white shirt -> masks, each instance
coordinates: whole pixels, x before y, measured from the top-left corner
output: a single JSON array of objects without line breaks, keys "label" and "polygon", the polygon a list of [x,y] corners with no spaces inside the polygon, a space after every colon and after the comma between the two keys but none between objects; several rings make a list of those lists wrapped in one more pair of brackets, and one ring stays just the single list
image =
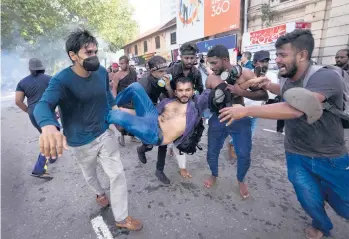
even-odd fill
[{"label": "white shirt", "polygon": [[[267,70],[266,77],[271,80],[272,83],[278,83],[278,79],[277,74],[272,71]],[[249,99],[245,97],[244,96],[244,100],[245,106],[260,105],[261,105],[263,101],[256,101]],[[277,96],[273,94],[268,91],[269,98],[271,99],[276,97]]]}]

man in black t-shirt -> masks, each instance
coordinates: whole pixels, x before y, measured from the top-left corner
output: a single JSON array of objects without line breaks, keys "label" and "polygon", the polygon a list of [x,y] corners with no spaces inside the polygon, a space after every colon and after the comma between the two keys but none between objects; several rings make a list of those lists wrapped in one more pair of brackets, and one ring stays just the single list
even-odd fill
[{"label": "man in black t-shirt", "polygon": [[[29,62],[29,69],[31,74],[26,77],[19,82],[16,89],[16,94],[15,101],[17,106],[29,115],[29,118],[33,126],[41,133],[41,130],[34,118],[33,112],[36,105],[38,103],[49,84],[51,76],[45,74],[45,69],[40,59],[32,58]],[[32,172],[32,176],[49,180],[53,178],[47,172],[47,161],[45,157],[39,154],[37,161]],[[23,102],[26,97],[27,99],[27,105]],[[50,159],[50,162],[53,163],[54,161]]]}]

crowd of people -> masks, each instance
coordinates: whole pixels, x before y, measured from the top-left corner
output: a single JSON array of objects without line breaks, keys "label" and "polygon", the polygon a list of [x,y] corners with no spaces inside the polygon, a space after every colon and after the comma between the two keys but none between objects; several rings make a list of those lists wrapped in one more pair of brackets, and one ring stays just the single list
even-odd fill
[{"label": "crowd of people", "polygon": [[[40,133],[40,153],[32,175],[39,178],[53,179],[47,170],[47,164],[54,161],[63,154],[64,149],[70,149],[79,164],[86,182],[96,195],[96,202],[102,207],[111,206],[117,227],[138,230],[142,229],[143,224],[128,214],[128,194],[125,174],[117,145],[125,146],[125,136],[130,135],[134,141],[142,142],[137,148],[138,160],[144,164],[148,162],[146,153],[158,145],[158,154],[155,175],[163,184],[171,184],[164,172],[167,150],[177,158],[180,176],[187,178],[192,177],[186,167],[187,155],[197,152],[205,124],[203,118],[208,119],[207,162],[212,175],[204,181],[204,187],[211,188],[218,178],[218,158],[226,138],[230,136],[229,144],[230,152],[237,160],[237,178],[241,198],[248,198],[250,194],[245,179],[251,164],[252,137],[258,118],[278,120],[277,131],[282,133],[285,126],[285,147],[288,177],[294,188],[300,204],[313,220],[312,226],[305,230],[306,238],[318,239],[329,235],[333,226],[324,208],[325,200],[342,218],[349,219],[349,158],[344,139],[344,123],[346,119],[336,113],[344,111],[343,106],[348,101],[345,97],[348,75],[349,49],[340,50],[336,56],[336,66],[317,66],[312,64],[311,58],[314,47],[314,39],[310,31],[298,29],[279,38],[276,42],[276,63],[279,69],[278,76],[268,71],[270,55],[266,50],[254,53],[244,52],[241,58],[241,66],[231,64],[228,49],[222,45],[216,45],[205,54],[199,54],[196,44],[186,43],[180,47],[181,60],[169,65],[162,56],[153,56],[147,63],[148,72],[135,72],[127,56],[120,57],[118,64],[114,63],[107,69],[101,66],[97,57],[98,41],[87,30],[76,30],[69,35],[66,44],[66,51],[73,64],[52,77],[44,74],[45,70],[40,59],[31,59],[29,63],[30,75],[19,82],[16,92],[16,104],[27,113],[33,125]],[[110,201],[97,178],[96,168],[98,160],[110,181]],[[110,128],[115,126],[120,133],[118,139]],[[55,111],[59,108],[62,125],[57,120]],[[26,96],[29,104],[23,103]],[[333,108],[323,107],[325,103]]]}]

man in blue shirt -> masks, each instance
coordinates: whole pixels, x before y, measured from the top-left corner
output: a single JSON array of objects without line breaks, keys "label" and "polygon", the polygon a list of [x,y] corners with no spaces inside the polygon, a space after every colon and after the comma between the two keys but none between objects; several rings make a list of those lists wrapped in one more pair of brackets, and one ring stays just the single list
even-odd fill
[{"label": "man in blue shirt", "polygon": [[[86,182],[97,195],[97,203],[103,207],[109,206],[109,200],[106,196],[105,191],[101,186],[96,173],[97,160],[99,160],[110,181],[111,206],[117,226],[131,230],[138,230],[142,229],[142,223],[128,215],[128,195],[125,175],[113,131],[109,127],[105,120],[110,108],[117,109],[116,103],[109,88],[109,78],[106,69],[101,67],[97,55],[98,41],[87,30],[77,30],[72,32],[66,42],[66,51],[74,65],[61,71],[51,79],[49,86],[34,110],[34,114],[36,121],[43,131],[40,137],[40,151],[47,157],[55,158],[61,155],[64,149],[69,145],[81,168]],[[60,106],[64,135],[57,130],[58,124],[52,113],[56,106]]]},{"label": "man in blue shirt", "polygon": [[253,70],[254,68],[253,62],[251,60],[252,56],[251,52],[245,51],[247,52],[244,52],[241,58],[241,62],[243,67],[248,69]]},{"label": "man in blue shirt", "polygon": [[[45,69],[40,59],[32,58],[29,62],[29,69],[31,74],[26,77],[19,82],[17,86],[16,91],[15,102],[18,107],[29,115],[29,118],[33,126],[41,133],[41,129],[37,124],[34,118],[33,112],[36,105],[41,98],[44,92],[48,86],[51,76],[45,74]],[[39,154],[37,161],[32,172],[32,176],[37,177],[43,179],[51,180],[53,177],[48,174],[47,170],[48,166],[47,165],[48,160],[43,156]],[[23,102],[26,97],[28,106]],[[52,163],[53,161],[49,161]]]}]

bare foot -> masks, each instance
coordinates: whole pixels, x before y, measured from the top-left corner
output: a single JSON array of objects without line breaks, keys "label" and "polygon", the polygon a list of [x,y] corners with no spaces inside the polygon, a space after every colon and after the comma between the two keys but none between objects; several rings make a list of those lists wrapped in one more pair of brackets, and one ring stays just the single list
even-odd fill
[{"label": "bare foot", "polygon": [[211,175],[208,179],[204,181],[204,185],[206,188],[210,188],[211,187],[215,184],[217,177]]},{"label": "bare foot", "polygon": [[188,169],[183,168],[185,169],[181,169],[181,167],[179,172],[182,177],[187,178],[192,178],[192,174],[191,176],[188,171],[186,170]]},{"label": "bare foot", "polygon": [[243,199],[247,199],[250,195],[249,194],[247,186],[244,182],[238,182],[239,184],[239,188],[240,194]]},{"label": "bare foot", "polygon": [[324,234],[319,230],[312,227],[309,227],[305,229],[306,238],[309,239],[319,239],[323,238],[323,236]]}]

